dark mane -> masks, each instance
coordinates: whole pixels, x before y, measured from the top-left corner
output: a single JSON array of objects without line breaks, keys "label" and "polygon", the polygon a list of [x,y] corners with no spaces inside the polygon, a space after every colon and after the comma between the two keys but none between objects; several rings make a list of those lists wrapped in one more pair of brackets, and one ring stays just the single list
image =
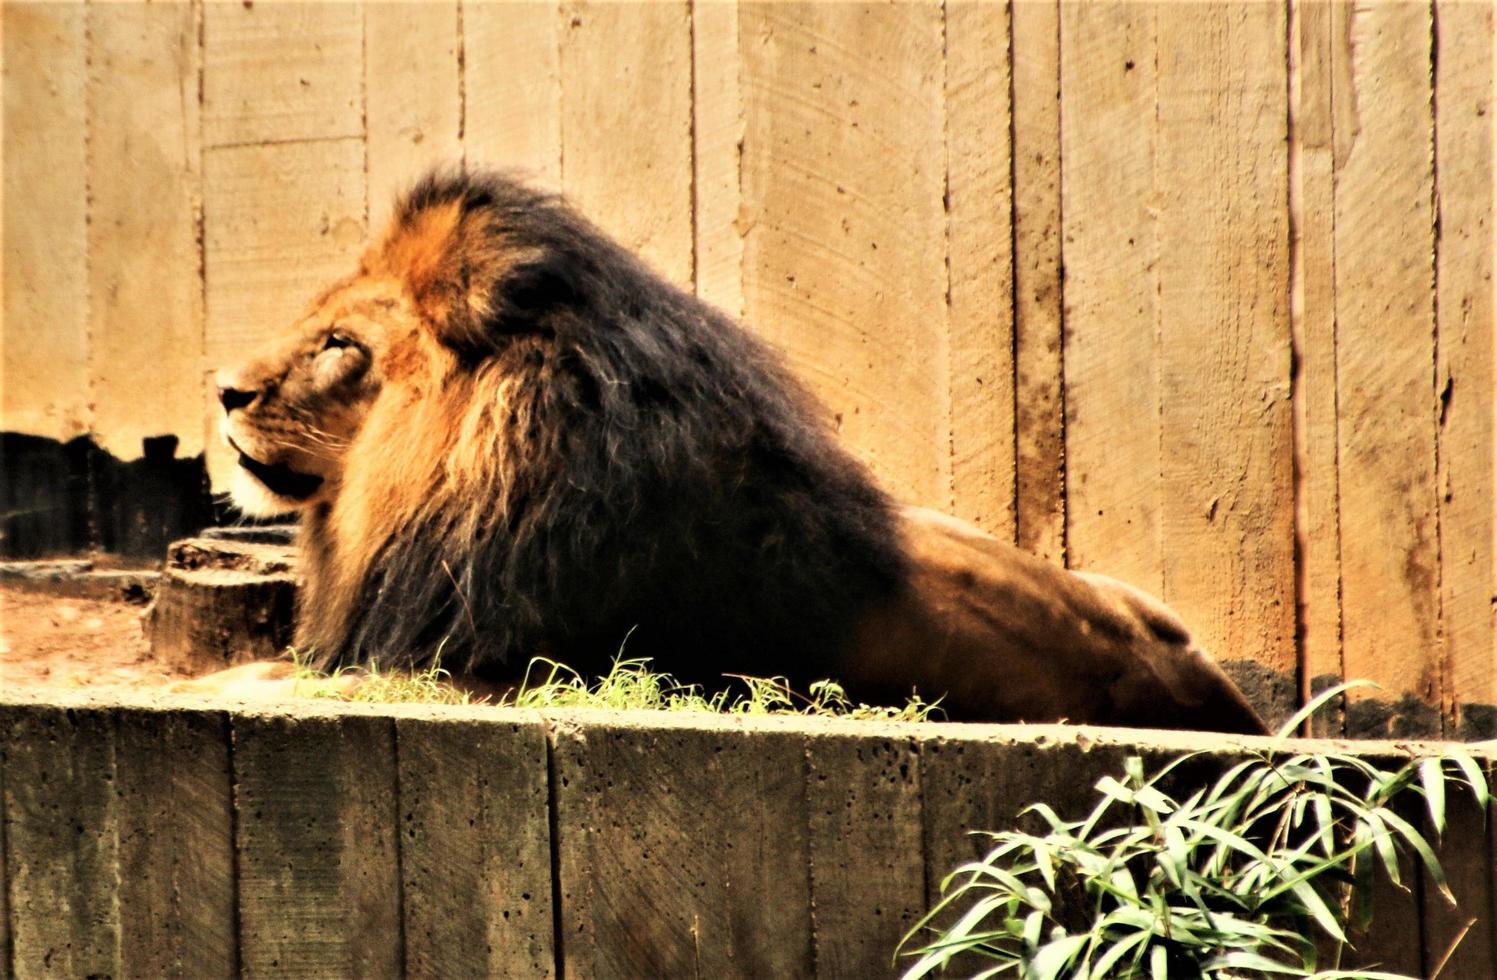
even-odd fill
[{"label": "dark mane", "polygon": [[[622,648],[688,680],[711,679],[726,670],[814,679],[847,642],[861,613],[896,590],[905,571],[889,501],[832,438],[817,408],[760,340],[702,301],[667,282],[559,200],[495,174],[435,174],[410,191],[397,210],[397,228],[413,228],[435,210],[457,208],[460,226],[427,288],[448,321],[434,326],[457,365],[438,383],[419,388],[388,380],[372,411],[408,411],[414,399],[441,399],[449,431],[411,431],[429,447],[435,480],[419,506],[366,531],[380,538],[374,558],[343,602],[327,585],[338,501],[305,517],[309,577],[299,642],[314,649],[323,667],[367,662],[416,668],[438,657],[451,670],[504,676],[538,655],[554,656],[584,670],[601,668]],[[381,453],[381,446],[355,442],[349,453]],[[379,494],[380,486],[349,486],[340,493]]]}]

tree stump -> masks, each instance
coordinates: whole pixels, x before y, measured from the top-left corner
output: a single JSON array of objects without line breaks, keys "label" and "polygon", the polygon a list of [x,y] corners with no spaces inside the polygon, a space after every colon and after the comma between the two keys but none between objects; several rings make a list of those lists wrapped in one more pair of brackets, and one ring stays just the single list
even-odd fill
[{"label": "tree stump", "polygon": [[293,638],[295,596],[299,583],[296,554],[288,529],[251,528],[247,529],[217,529],[201,537],[182,540],[170,546],[155,600],[146,616],[145,635],[154,653],[161,659],[193,672],[208,672],[251,661],[279,657]]}]

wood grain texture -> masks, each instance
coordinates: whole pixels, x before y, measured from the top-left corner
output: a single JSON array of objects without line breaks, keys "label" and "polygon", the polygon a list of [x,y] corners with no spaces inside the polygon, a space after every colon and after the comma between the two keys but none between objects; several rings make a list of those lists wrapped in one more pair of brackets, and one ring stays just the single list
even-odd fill
[{"label": "wood grain texture", "polygon": [[911,502],[951,509],[951,469],[942,164],[941,7],[930,3],[904,4],[756,5],[739,9],[745,125],[742,172],[747,321],[787,354],[792,367],[826,403],[842,438],[896,496]]},{"label": "wood grain texture", "polygon": [[1062,321],[1061,243],[1060,4],[1047,1],[1012,4],[1011,48],[1013,81],[1012,114],[1015,368],[1016,538],[1020,547],[1060,564],[1066,560],[1064,385]]},{"label": "wood grain texture", "polygon": [[744,316],[744,257],[742,209],[742,164],[745,117],[741,79],[739,6],[732,3],[697,3],[692,10],[693,73],[693,151],[694,171],[695,285],[697,295],[738,319]]},{"label": "wood grain texture", "polygon": [[[1340,524],[1337,418],[1333,117],[1332,108],[1332,4],[1294,4],[1291,73],[1290,211],[1293,224],[1291,318],[1298,360],[1298,376],[1294,394],[1298,448],[1297,522],[1300,539],[1299,629],[1304,695],[1310,696],[1343,680],[1341,632]],[[1340,735],[1343,721],[1338,710],[1328,708],[1311,721],[1317,735]]]},{"label": "wood grain texture", "polygon": [[1066,274],[1064,294],[1067,530],[1069,565],[1110,574],[1157,594],[1162,591],[1160,413],[1157,206],[1155,179],[1156,5],[1129,1],[1061,5],[1061,144],[1063,239]]},{"label": "wood grain texture", "polygon": [[1489,829],[1492,817],[1465,786],[1451,786],[1447,798],[1447,825],[1435,848],[1455,905],[1442,896],[1427,872],[1421,871],[1421,922],[1426,970],[1429,974],[1443,962],[1439,977],[1497,977],[1497,925],[1494,921],[1493,871],[1490,862]]},{"label": "wood grain texture", "polygon": [[[1410,695],[1427,706],[1439,704],[1440,579],[1435,467],[1436,434],[1434,320],[1433,121],[1431,115],[1431,19],[1427,6],[1351,7],[1344,32],[1335,32],[1336,56],[1346,59],[1350,88],[1337,119],[1336,276],[1337,350],[1345,668],[1348,678],[1375,678],[1383,687],[1378,700]],[[1433,713],[1412,707],[1379,709],[1348,722],[1350,733],[1429,731]],[[1352,702],[1375,697],[1355,690]]]},{"label": "wood grain texture", "polygon": [[1249,661],[1268,672],[1256,705],[1273,725],[1293,712],[1298,694],[1296,681],[1292,407],[1290,399],[1291,337],[1288,304],[1287,27],[1283,5],[1226,3],[1160,6],[1157,19],[1159,54],[1157,125],[1160,427],[1163,596],[1220,659]]},{"label": "wood grain texture", "polygon": [[302,3],[210,3],[204,5],[203,135],[207,147],[363,137],[363,5],[329,2]]},{"label": "wood grain texture", "polygon": [[[233,364],[294,324],[316,293],[329,282],[352,273],[366,234],[364,148],[361,138],[335,141],[209,149],[205,154],[206,360],[210,369]],[[209,442],[209,465],[216,485],[232,460],[220,439]],[[205,389],[209,418],[217,424],[216,397]]]},{"label": "wood grain texture", "polygon": [[563,3],[561,10],[561,82],[562,188],[584,213],[673,282],[689,288],[693,281],[691,93],[692,79],[691,12],[688,2],[664,0],[648,4]]},{"label": "wood grain texture", "polygon": [[1439,476],[1442,608],[1446,658],[1442,684],[1446,713],[1454,720],[1447,736],[1497,738],[1497,710],[1482,720],[1463,712],[1465,704],[1497,705],[1497,527],[1497,461],[1493,427],[1497,419],[1497,347],[1494,342],[1493,281],[1493,54],[1494,14],[1492,4],[1442,2],[1435,5],[1437,49],[1435,56],[1436,198],[1438,203],[1437,294],[1439,433]]},{"label": "wood grain texture", "polygon": [[744,732],[727,723],[692,729],[679,724],[589,725],[586,730],[551,722],[562,944],[566,975],[594,977],[801,977],[812,974],[803,734],[766,731]]},{"label": "wood grain texture", "polygon": [[242,975],[251,977],[397,976],[403,964],[398,853],[394,731],[391,719],[348,715],[299,717],[242,715],[232,719]]},{"label": "wood grain texture", "polygon": [[[1049,830],[1038,817],[1020,815],[1032,802],[1045,801],[1064,819],[1081,819],[1097,802],[1093,787],[1100,775],[1121,773],[1126,752],[1116,746],[1100,746],[1063,740],[1048,744],[1017,744],[1001,736],[985,740],[930,738],[921,741],[920,767],[927,906],[932,908],[941,899],[943,881],[965,863],[982,860],[992,849],[994,840],[984,832],[1019,830],[1040,833]],[[971,955],[955,959],[946,972],[953,976],[974,976],[993,964],[992,959]],[[937,928],[949,928],[971,905],[963,901],[936,920]],[[953,889],[965,878],[954,878]],[[925,942],[936,937],[926,934]]]},{"label": "wood grain texture", "polygon": [[462,163],[462,110],[460,68],[459,8],[455,0],[447,2],[371,4],[364,7],[364,84],[366,112],[368,210],[371,233],[385,226],[397,198],[434,165],[457,167]]},{"label": "wood grain texture", "polygon": [[1001,538],[1015,539],[1014,347],[1011,122],[1008,8],[1006,4],[957,1],[945,5],[945,115],[948,339],[952,513]]},{"label": "wood grain texture", "polygon": [[807,750],[807,784],[805,805],[809,821],[811,915],[814,933],[816,974],[822,977],[868,977],[888,975],[892,953],[925,911],[926,890],[921,821],[920,747],[914,738],[902,738],[885,733],[864,735],[852,731],[810,738]]},{"label": "wood grain texture", "polygon": [[3,39],[4,71],[3,139],[7,149],[3,178],[3,329],[0,333],[0,415],[4,429],[67,441],[90,427],[86,240],[87,174],[85,151],[85,9],[82,3],[16,4],[5,9]]},{"label": "wood grain texture", "polygon": [[478,976],[553,977],[554,971],[550,833],[547,805],[547,747],[539,717],[525,723],[399,718],[396,722],[399,768],[402,893],[406,943],[404,970],[409,975],[439,977]]},{"label": "wood grain texture", "polygon": [[116,714],[116,775],[118,842],[118,899],[120,923],[120,966],[125,976],[193,979],[235,976],[238,970],[228,724],[225,715],[214,712],[121,711]]},{"label": "wood grain texture", "polygon": [[197,229],[202,203],[200,151],[198,9],[188,4],[98,6],[89,7],[89,63],[87,101],[89,117],[89,317],[95,436],[100,446],[122,460],[139,458],[145,437],[176,433],[179,456],[195,456],[203,451],[205,432],[202,397],[203,349],[203,282]]},{"label": "wood grain texture", "polygon": [[462,97],[464,154],[470,166],[512,168],[554,191],[561,188],[561,134],[560,21],[556,2],[494,3],[483,0],[461,0],[463,59]]},{"label": "wood grain texture", "polygon": [[0,707],[0,756],[5,768],[3,809],[11,923],[11,969],[15,977],[62,976],[121,976],[119,896],[116,889],[117,845],[114,720],[108,712],[41,707],[18,708]]}]

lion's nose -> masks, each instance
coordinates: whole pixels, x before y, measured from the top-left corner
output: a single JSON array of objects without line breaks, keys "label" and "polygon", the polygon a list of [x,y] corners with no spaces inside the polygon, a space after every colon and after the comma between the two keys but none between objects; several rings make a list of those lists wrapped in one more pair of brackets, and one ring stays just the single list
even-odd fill
[{"label": "lion's nose", "polygon": [[243,408],[251,404],[257,396],[257,392],[243,390],[220,384],[218,388],[219,398],[226,412],[230,412],[238,408]]}]

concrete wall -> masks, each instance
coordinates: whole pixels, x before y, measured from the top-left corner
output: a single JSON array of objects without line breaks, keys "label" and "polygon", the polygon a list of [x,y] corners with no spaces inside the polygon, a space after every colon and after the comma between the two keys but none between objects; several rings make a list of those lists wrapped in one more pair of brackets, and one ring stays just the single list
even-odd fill
[{"label": "concrete wall", "polygon": [[[1152,761],[1189,749],[1211,748],[1224,761],[1263,740],[1043,726],[914,725],[649,714],[303,704],[293,713],[179,699],[119,705],[86,700],[43,703],[7,698],[0,706],[0,869],[0,973],[16,976],[386,976],[403,970],[415,976],[732,977],[870,977],[891,975],[890,957],[901,935],[928,907],[945,872],[982,852],[967,830],[1007,827],[1022,806],[1043,798],[1064,814],[1089,810],[1093,782],[1139,752]],[[1409,894],[1383,889],[1375,930],[1359,938],[1359,961],[1426,976],[1470,919],[1476,919],[1442,975],[1473,978],[1497,975],[1493,926],[1494,868],[1491,833],[1465,796],[1457,793],[1442,854],[1461,907],[1452,911],[1416,880]],[[1358,743],[1355,751],[1399,755],[1390,743]]]}]

